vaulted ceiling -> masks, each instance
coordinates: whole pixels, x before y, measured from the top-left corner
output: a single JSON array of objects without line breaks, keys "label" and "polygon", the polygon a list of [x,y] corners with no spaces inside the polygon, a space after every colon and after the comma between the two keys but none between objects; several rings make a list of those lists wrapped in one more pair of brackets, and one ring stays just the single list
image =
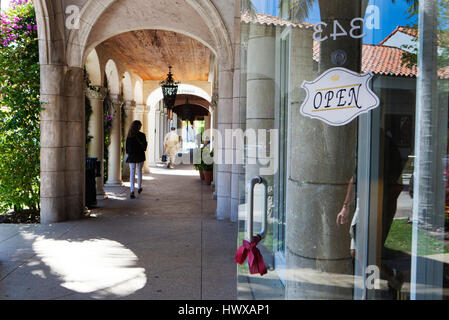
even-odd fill
[{"label": "vaulted ceiling", "polygon": [[160,30],[140,30],[125,33],[114,37],[104,42],[103,46],[119,59],[125,65],[144,80],[164,80],[167,76],[168,70],[168,66],[173,66],[173,73],[176,81],[208,81],[210,69],[210,57],[211,53],[210,49],[198,41],[194,39],[178,33]]}]

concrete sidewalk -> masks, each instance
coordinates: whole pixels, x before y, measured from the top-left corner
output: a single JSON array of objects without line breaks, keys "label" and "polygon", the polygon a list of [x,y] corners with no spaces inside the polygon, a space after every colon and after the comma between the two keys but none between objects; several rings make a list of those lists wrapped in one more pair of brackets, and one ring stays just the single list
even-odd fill
[{"label": "concrete sidewalk", "polygon": [[85,220],[49,225],[0,225],[0,300],[13,299],[82,299],[136,299],[151,300],[156,299],[185,300],[232,300],[237,298],[236,265],[233,260],[237,245],[237,225],[228,221],[217,221],[215,217],[216,201],[212,200],[212,188],[201,183],[198,173],[186,166],[173,170],[153,167],[152,174],[145,176],[144,191],[136,200],[129,200],[129,187],[106,188],[110,199],[99,202],[99,208],[92,211],[92,216]]}]

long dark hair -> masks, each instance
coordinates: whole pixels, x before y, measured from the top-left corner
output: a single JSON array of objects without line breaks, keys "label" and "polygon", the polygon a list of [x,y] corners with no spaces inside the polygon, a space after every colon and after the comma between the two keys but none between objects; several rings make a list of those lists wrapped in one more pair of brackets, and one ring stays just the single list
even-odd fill
[{"label": "long dark hair", "polygon": [[142,124],[139,120],[135,120],[132,124],[129,130],[128,134],[128,138],[136,138],[142,126]]}]

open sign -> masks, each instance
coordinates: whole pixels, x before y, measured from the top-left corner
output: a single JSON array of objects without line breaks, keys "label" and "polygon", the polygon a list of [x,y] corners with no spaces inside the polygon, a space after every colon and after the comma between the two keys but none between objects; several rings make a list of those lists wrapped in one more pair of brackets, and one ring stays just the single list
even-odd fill
[{"label": "open sign", "polygon": [[380,103],[379,99],[369,87],[373,74],[369,73],[361,75],[345,68],[338,67],[330,69],[325,72],[315,80],[311,82],[304,81],[302,88],[306,90],[307,96],[301,107],[301,114],[308,117],[321,120],[330,125],[335,126],[342,126],[348,124],[360,115],[378,107]]}]

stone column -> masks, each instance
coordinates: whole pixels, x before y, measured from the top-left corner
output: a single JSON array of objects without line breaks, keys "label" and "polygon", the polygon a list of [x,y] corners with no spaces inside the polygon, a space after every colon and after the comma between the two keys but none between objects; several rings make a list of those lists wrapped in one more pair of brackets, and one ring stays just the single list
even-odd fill
[{"label": "stone column", "polygon": [[[343,205],[349,181],[355,172],[356,158],[357,120],[343,127],[332,127],[321,121],[308,118],[300,115],[299,109],[306,96],[305,92],[298,85],[304,80],[313,81],[317,76],[313,71],[313,30],[304,30],[292,28],[292,43],[290,68],[291,86],[290,145],[288,164],[289,177],[287,186],[286,231],[286,270],[288,270],[286,285],[286,299],[352,299],[352,262],[350,251],[349,225],[337,227],[336,218]],[[320,73],[335,66],[331,60],[333,50],[343,49],[349,57],[343,67],[359,72],[360,66],[361,40],[342,37],[335,40],[321,42],[321,52],[319,64]],[[360,8],[357,2],[346,0],[320,0],[322,20],[331,25],[336,17],[346,30],[352,18],[360,16]],[[337,283],[333,284],[328,282],[329,276],[346,280],[344,285]]]},{"label": "stone column", "polygon": [[[275,145],[277,141],[269,141],[271,130],[275,128],[274,117],[275,107],[276,77],[275,73],[276,67],[276,27],[269,25],[265,25],[251,24],[248,42],[248,54],[249,58],[247,64],[246,95],[247,95],[246,120],[246,129],[248,132],[247,157],[245,185],[242,186],[246,192],[247,183],[253,178],[257,176],[261,176],[265,178],[270,189],[273,185],[273,179],[275,172],[264,174],[263,169],[267,168],[266,163],[273,163],[275,156],[278,156],[278,150],[275,150],[275,154],[271,153],[270,147]],[[254,196],[254,221],[262,221],[262,215],[261,208],[264,200],[263,197],[262,188],[256,188]],[[236,181],[239,177],[240,171],[236,170],[235,177]],[[236,190],[235,198],[237,200],[240,196]],[[263,141],[263,133],[267,134]],[[239,110],[236,110],[236,118],[238,115]],[[253,231],[258,232],[259,228]]]},{"label": "stone column", "polygon": [[125,112],[125,116],[126,118],[124,120],[125,131],[127,134],[132,124],[135,119],[136,109],[136,102],[134,101],[126,101],[125,104],[124,108]]},{"label": "stone column", "polygon": [[158,160],[159,162],[160,158],[164,152],[163,148],[164,146],[164,140],[166,132],[165,131],[165,109],[162,104],[161,106],[159,120],[159,156]]},{"label": "stone column", "polygon": [[65,212],[67,220],[75,220],[79,219],[83,216],[85,208],[85,169],[86,165],[85,126],[85,103],[84,70],[81,68],[73,68],[67,68],[65,83],[65,90],[66,99],[76,104],[77,112],[73,114],[67,113],[67,121],[64,127],[65,165]]},{"label": "stone column", "polygon": [[[143,110],[142,119],[142,125],[143,123],[142,131],[146,136],[148,142],[150,128],[149,127],[149,119],[150,107],[148,106],[144,106]],[[150,152],[149,148],[147,146],[147,150],[145,154],[146,156],[146,162],[144,165],[144,173],[149,174],[150,172],[149,166]]]},{"label": "stone column", "polygon": [[41,224],[47,224],[69,220],[75,220],[82,217],[85,206],[85,118],[83,68],[69,68],[59,65],[47,65],[41,64],[41,99],[44,103],[44,109],[41,113],[41,205]]},{"label": "stone column", "polygon": [[[125,102],[124,111],[125,116],[124,123],[124,131],[125,149],[126,147],[126,140],[128,132],[134,120],[134,115],[136,107],[136,105],[135,101],[127,101]],[[129,164],[128,166],[125,162],[123,165],[123,179],[129,179],[130,175]],[[124,162],[126,158],[126,150],[125,152],[125,157]]]},{"label": "stone column", "polygon": [[88,133],[92,138],[88,146],[88,157],[96,158],[101,164],[101,177],[96,177],[96,185],[97,199],[102,200],[107,198],[104,188],[104,139],[103,103],[106,95],[106,88],[97,87],[96,89],[92,89],[88,88],[86,91],[86,95],[89,100],[92,109],[92,113],[89,120],[89,128]]},{"label": "stone column", "polygon": [[[247,109],[247,74],[248,70],[247,59],[248,44],[249,30],[250,25],[244,24],[240,26],[241,30],[240,33],[241,35],[240,54],[239,58],[240,62],[240,89],[238,101],[239,101],[239,105],[238,110],[240,114],[240,127],[245,133],[247,124],[246,125],[247,117],[246,111]],[[238,175],[239,187],[238,193],[239,205],[239,211],[245,209],[243,203],[247,202],[246,194],[248,181],[246,181],[246,166],[243,165],[239,167]],[[235,116],[235,110],[234,115]]]},{"label": "stone column", "polygon": [[135,109],[134,116],[134,120],[138,120],[139,121],[143,124],[144,119],[143,121],[145,110],[145,106],[143,105],[137,105]]},{"label": "stone column", "polygon": [[156,165],[160,160],[162,155],[160,151],[161,149],[161,138],[160,140],[161,132],[161,120],[160,122],[161,114],[161,104],[157,104],[157,108],[155,111],[155,129],[154,136],[155,146],[154,151],[155,161]]},{"label": "stone column", "polygon": [[217,145],[218,151],[221,155],[217,168],[217,179],[216,183],[217,193],[217,216],[218,220],[231,219],[231,185],[232,163],[226,163],[226,154],[230,152],[232,153],[232,148],[226,148],[224,141],[226,130],[232,129],[233,91],[233,71],[221,69],[219,72],[219,78],[218,83],[219,87],[218,112],[218,130],[222,137],[221,146]]},{"label": "stone column", "polygon": [[41,178],[40,192],[41,206],[41,224],[48,224],[66,220],[65,203],[65,175],[66,155],[64,145],[64,131],[67,115],[72,115],[77,118],[81,115],[80,107],[82,103],[79,98],[72,97],[66,101],[63,95],[64,73],[65,66],[55,65],[46,65],[42,64],[40,67],[41,71],[41,100],[44,104],[40,117],[41,145],[41,170],[40,174]]},{"label": "stone column", "polygon": [[[210,108],[211,110],[211,125],[212,129],[211,134],[211,145],[212,149],[216,150],[218,135],[217,137],[218,124],[217,107],[218,97],[218,93],[217,89],[214,89]],[[213,185],[214,189],[213,198],[215,201],[218,197],[217,192],[217,181],[218,165],[214,163],[214,169],[213,176],[214,174],[213,180],[214,178]]]},{"label": "stone column", "polygon": [[168,113],[165,113],[164,116],[164,137],[165,139],[165,134],[169,132],[170,129],[169,126]]},{"label": "stone column", "polygon": [[[211,116],[209,113],[209,115],[204,117],[205,123],[205,128],[204,126],[205,133],[206,131],[211,129]],[[203,137],[203,139],[204,139],[208,138],[210,141],[210,135],[207,137]]]},{"label": "stone column", "polygon": [[[232,128],[234,133],[243,131],[246,126],[246,117],[241,112],[242,103],[241,98],[242,94],[246,96],[246,85],[242,89],[241,80],[246,81],[246,79],[241,79],[242,66],[241,61],[241,46],[240,42],[241,35],[240,28],[241,24],[240,13],[240,5],[235,13],[235,29],[234,62],[235,66],[234,70],[233,89],[233,99]],[[240,200],[240,190],[245,188],[244,183],[241,187],[241,175],[244,171],[244,148],[239,148],[239,145],[233,143],[232,148],[233,154],[233,160],[231,182],[231,221],[236,222],[238,221],[238,216]]]},{"label": "stone column", "polygon": [[[171,121],[173,126],[178,130],[180,129],[179,125],[179,121],[178,116],[177,114],[173,112],[173,119]],[[182,135],[180,134],[181,132],[179,131],[179,135]]]},{"label": "stone column", "polygon": [[114,118],[112,122],[111,136],[110,140],[111,142],[108,149],[109,153],[108,174],[108,178],[107,185],[112,186],[122,186],[121,167],[121,109],[122,101],[120,96],[115,95],[111,95],[113,105],[114,109]]},{"label": "stone column", "polygon": [[157,159],[159,147],[159,139],[157,133],[158,133],[159,121],[158,122],[159,114],[159,110],[157,104],[154,108],[149,111],[149,121],[148,144],[148,152],[149,150],[148,162],[150,166],[156,166],[158,161]]}]

